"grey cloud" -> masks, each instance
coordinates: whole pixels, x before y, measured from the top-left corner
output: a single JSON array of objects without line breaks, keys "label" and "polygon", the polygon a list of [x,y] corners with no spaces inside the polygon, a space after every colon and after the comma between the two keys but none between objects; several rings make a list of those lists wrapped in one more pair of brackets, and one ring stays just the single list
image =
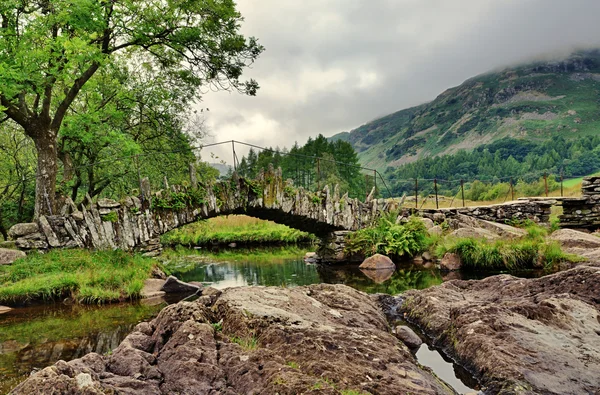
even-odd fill
[{"label": "grey cloud", "polygon": [[589,0],[306,0],[302,2],[287,0],[238,0],[238,7],[246,19],[242,32],[258,37],[267,51],[245,75],[257,79],[262,88],[254,99],[234,94],[210,92],[204,96],[202,106],[211,108],[208,118],[215,140],[239,139],[260,145],[289,146],[297,139],[301,144],[309,137],[321,133],[329,135],[356,127],[379,116],[431,100],[439,93],[477,74],[535,58],[558,56],[577,48],[600,47],[599,0]]}]

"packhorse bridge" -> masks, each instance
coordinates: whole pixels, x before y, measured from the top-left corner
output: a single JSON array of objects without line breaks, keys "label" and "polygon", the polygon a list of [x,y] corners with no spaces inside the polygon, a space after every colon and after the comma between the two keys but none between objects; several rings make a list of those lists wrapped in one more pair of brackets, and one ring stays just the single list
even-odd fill
[{"label": "packhorse bridge", "polygon": [[[291,180],[283,180],[281,170],[271,168],[259,174],[256,180],[247,180],[234,175],[231,179],[213,184],[188,187],[172,186],[168,189],[151,193],[147,182],[142,182],[141,196],[132,196],[118,201],[103,199],[93,202],[89,199],[77,206],[67,198],[60,214],[53,216],[41,216],[35,223],[17,224],[10,229],[9,234],[15,241],[18,248],[24,250],[59,248],[121,249],[129,251],[140,251],[152,255],[158,254],[161,248],[159,237],[166,232],[201,219],[230,214],[243,214],[272,221],[315,234],[327,243],[338,239],[349,231],[354,231],[369,225],[383,213],[398,212],[400,217],[409,215],[413,210],[401,209],[401,199],[374,199],[374,189],[364,202],[340,194],[336,185],[332,192],[327,185],[322,191],[313,192],[294,186]],[[541,200],[522,200],[493,206],[432,210],[422,210],[421,214],[432,219],[438,223],[457,214],[464,214],[489,221],[504,222],[511,219],[531,219],[537,222],[548,222],[553,202]]]}]

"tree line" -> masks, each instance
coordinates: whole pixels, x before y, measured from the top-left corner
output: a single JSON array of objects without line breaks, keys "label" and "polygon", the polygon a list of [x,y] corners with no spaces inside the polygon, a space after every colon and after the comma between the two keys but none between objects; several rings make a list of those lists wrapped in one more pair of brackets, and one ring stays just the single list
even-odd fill
[{"label": "tree line", "polygon": [[433,178],[440,180],[439,187],[443,193],[453,195],[459,190],[461,178],[469,187],[476,182],[472,200],[481,200],[488,196],[482,190],[493,185],[503,184],[502,191],[507,190],[512,179],[513,186],[519,185],[523,192],[533,194],[540,189],[540,180],[545,174],[549,176],[550,188],[555,188],[561,175],[565,178],[584,176],[600,170],[600,135],[589,135],[573,139],[566,139],[561,136],[542,141],[516,139],[507,137],[486,145],[481,146],[472,151],[460,151],[455,154],[426,158],[395,168],[388,168],[385,173],[390,182],[393,194],[414,193],[415,185],[412,179],[430,180],[420,182],[420,191],[425,194],[433,192]]},{"label": "tree line", "polygon": [[316,138],[309,138],[306,144],[299,146],[297,142],[289,149],[270,148],[261,150],[250,149],[247,155],[243,156],[237,167],[237,171],[241,176],[252,179],[257,177],[260,171],[271,165],[281,168],[284,179],[290,179],[294,181],[294,185],[312,190],[323,189],[327,184],[332,192],[334,187],[337,184],[341,194],[348,192],[349,196],[364,199],[374,185],[373,175],[365,172],[361,167],[356,153],[351,144],[341,140],[329,141],[320,133]]}]

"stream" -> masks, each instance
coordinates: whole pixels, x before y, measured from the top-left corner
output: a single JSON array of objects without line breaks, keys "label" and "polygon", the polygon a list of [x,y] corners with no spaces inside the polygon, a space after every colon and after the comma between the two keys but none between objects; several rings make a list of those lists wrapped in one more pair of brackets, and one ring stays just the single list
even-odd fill
[{"label": "stream", "polygon": [[[0,316],[0,393],[8,392],[29,375],[31,371],[43,368],[58,361],[78,358],[90,352],[105,354],[116,348],[137,323],[151,319],[166,305],[166,301],[150,303],[141,302],[117,304],[103,306],[64,305],[60,303],[14,309]],[[306,264],[303,260],[304,250],[283,247],[276,249],[261,248],[250,251],[225,251],[208,255],[203,251],[179,248],[166,253],[163,262],[166,268],[183,281],[197,281],[221,289],[229,287],[261,285],[268,286],[297,286],[321,283],[344,284],[368,293],[381,293],[396,294],[409,289],[421,289],[440,284],[446,280],[464,276],[455,272],[444,278],[436,269],[425,269],[410,262],[399,264],[396,272],[378,273],[361,272],[356,265],[322,266]],[[418,362],[430,368],[459,393],[477,392],[477,383],[465,370],[450,361],[434,348],[424,343],[416,354]],[[492,274],[470,274],[464,279],[481,278]],[[518,273],[523,277],[537,276],[539,273]]]}]

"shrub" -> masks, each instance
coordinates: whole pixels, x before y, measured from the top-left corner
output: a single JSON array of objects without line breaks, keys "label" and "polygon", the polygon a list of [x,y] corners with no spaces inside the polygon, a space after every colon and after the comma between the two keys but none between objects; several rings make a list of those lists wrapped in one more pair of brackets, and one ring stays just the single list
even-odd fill
[{"label": "shrub", "polygon": [[428,237],[426,228],[420,219],[412,217],[407,223],[402,225],[393,223],[391,219],[395,215],[389,215],[380,218],[376,224],[370,227],[362,229],[348,235],[346,239],[346,252],[352,254],[363,254],[367,256],[373,255],[377,253],[394,256],[412,256],[426,249],[428,245]]}]

